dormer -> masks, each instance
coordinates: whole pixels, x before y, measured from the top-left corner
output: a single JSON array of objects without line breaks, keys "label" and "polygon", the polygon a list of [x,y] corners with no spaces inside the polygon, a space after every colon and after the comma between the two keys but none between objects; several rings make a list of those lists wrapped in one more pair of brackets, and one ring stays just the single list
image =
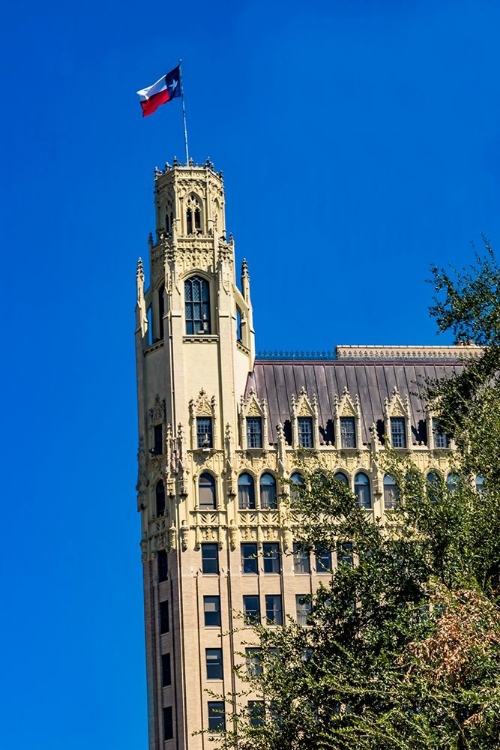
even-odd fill
[{"label": "dormer", "polygon": [[384,403],[384,432],[392,447],[398,449],[412,448],[411,423],[411,414],[408,393],[403,400],[400,395],[398,390],[395,386],[390,399],[385,398]]},{"label": "dormer", "polygon": [[298,400],[293,394],[291,400],[292,432],[292,444],[294,448],[313,449],[318,447],[319,443],[318,410],[317,398],[315,393],[311,402],[304,388],[302,388]]},{"label": "dormer", "polygon": [[240,443],[243,450],[252,449],[262,449],[266,450],[268,446],[268,420],[267,403],[265,399],[258,400],[253,389],[249,392],[248,399],[241,398],[239,410]]},{"label": "dormer", "polygon": [[346,386],[340,398],[335,393],[334,404],[334,416],[335,444],[337,448],[346,449],[358,449],[362,446],[361,429],[361,418],[360,401],[357,393],[353,400]]},{"label": "dormer", "polygon": [[203,388],[201,389],[196,400],[191,399],[189,403],[190,432],[191,436],[191,449],[209,450],[218,446],[218,435],[216,409],[216,400],[214,395],[210,400]]}]

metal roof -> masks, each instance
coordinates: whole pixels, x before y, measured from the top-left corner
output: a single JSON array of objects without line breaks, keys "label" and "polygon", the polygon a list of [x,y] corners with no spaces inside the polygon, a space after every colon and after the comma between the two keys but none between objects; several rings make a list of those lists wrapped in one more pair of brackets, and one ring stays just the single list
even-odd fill
[{"label": "metal roof", "polygon": [[318,404],[319,427],[322,441],[333,440],[334,395],[341,397],[346,386],[352,399],[358,394],[360,401],[363,443],[368,443],[371,439],[369,429],[375,422],[379,433],[383,435],[384,399],[391,397],[396,386],[403,400],[408,393],[410,403],[413,443],[426,442],[425,407],[423,397],[426,380],[442,378],[460,372],[464,365],[458,360],[449,362],[423,362],[339,360],[325,361],[255,361],[254,372],[249,375],[246,388],[247,396],[252,388],[258,399],[266,399],[268,408],[269,443],[276,443],[276,426],[281,422],[285,427],[285,435],[290,424],[292,395],[298,398],[303,387],[311,400],[316,393]]}]

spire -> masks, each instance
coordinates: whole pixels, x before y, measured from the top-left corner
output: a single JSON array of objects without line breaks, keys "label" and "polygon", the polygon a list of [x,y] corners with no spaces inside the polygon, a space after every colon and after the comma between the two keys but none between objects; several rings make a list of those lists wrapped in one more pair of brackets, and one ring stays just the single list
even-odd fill
[{"label": "spire", "polygon": [[250,278],[248,270],[248,265],[246,259],[243,259],[242,263],[241,272],[241,287],[243,296],[246,302],[250,304]]},{"label": "spire", "polygon": [[136,279],[137,294],[136,317],[136,322],[137,330],[141,332],[142,337],[146,336],[148,323],[144,293],[144,282],[145,278],[144,273],[142,258],[139,257],[137,264]]}]

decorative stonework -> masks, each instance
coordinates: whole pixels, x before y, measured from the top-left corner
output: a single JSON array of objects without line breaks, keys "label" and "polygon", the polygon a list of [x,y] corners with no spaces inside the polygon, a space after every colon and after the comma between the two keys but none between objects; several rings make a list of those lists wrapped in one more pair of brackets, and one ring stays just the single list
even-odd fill
[{"label": "decorative stonework", "polygon": [[390,399],[385,398],[384,403],[384,425],[386,438],[390,439],[391,431],[390,421],[391,417],[399,417],[405,419],[406,448],[410,448],[412,444],[411,425],[411,417],[410,404],[408,394],[406,394],[404,400],[402,399],[396,386],[395,386]]},{"label": "decorative stonework", "polygon": [[298,425],[298,417],[308,417],[312,419],[313,423],[313,448],[317,448],[319,444],[318,407],[316,394],[313,395],[312,402],[309,398],[304,387],[301,390],[298,400],[292,394],[291,401],[292,433],[292,439],[293,447],[299,448]]},{"label": "decorative stonework", "polygon": [[240,437],[240,444],[243,451],[248,449],[247,440],[246,417],[256,417],[261,419],[262,435],[262,449],[266,451],[268,442],[268,416],[267,403],[265,399],[259,400],[256,396],[254,389],[251,389],[247,398],[242,397],[240,401],[238,417],[239,417]]},{"label": "decorative stonework", "polygon": [[334,438],[336,447],[341,449],[341,417],[350,417],[355,419],[355,425],[356,447],[359,450],[362,446],[361,423],[361,417],[360,400],[357,393],[353,400],[346,385],[340,399],[335,393],[334,404],[334,430],[335,434]]},{"label": "decorative stonework", "polygon": [[463,345],[436,347],[430,346],[422,347],[418,346],[343,346],[336,346],[336,359],[358,359],[391,361],[396,360],[458,360],[481,356],[483,350],[475,345]]}]

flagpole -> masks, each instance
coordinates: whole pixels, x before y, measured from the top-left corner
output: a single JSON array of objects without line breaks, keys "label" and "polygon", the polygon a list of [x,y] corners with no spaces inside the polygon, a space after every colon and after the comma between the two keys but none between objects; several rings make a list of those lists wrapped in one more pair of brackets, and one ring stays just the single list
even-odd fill
[{"label": "flagpole", "polygon": [[182,79],[182,59],[180,59],[179,64],[180,84],[182,104],[183,121],[184,127],[184,134],[186,157],[186,167],[189,163],[188,140],[187,129],[186,114],[184,93]]}]

